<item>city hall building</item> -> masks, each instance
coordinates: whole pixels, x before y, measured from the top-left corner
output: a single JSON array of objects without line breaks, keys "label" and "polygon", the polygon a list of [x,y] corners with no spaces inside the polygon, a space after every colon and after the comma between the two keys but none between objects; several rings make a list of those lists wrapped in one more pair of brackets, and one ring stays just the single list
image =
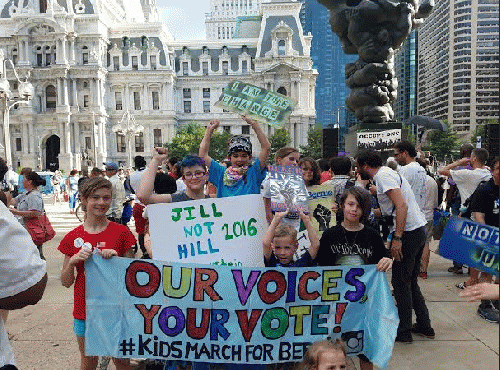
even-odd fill
[{"label": "city hall building", "polygon": [[[0,4],[0,45],[5,57],[0,67],[1,78],[9,80],[12,97],[2,107],[10,119],[8,128],[4,121],[0,144],[5,147],[4,136],[10,139],[13,166],[40,169],[79,169],[112,160],[126,165],[129,154],[150,157],[152,148],[171,141],[179,127],[193,121],[206,125],[211,119],[220,119],[222,128],[233,134],[250,135],[256,152],[260,146],[250,127],[238,116],[214,105],[228,83],[237,79],[287,95],[298,103],[286,126],[295,147],[307,144],[307,129],[315,123],[315,86],[317,73],[313,68],[310,52],[312,37],[303,33],[299,17],[302,4],[294,0],[275,0],[265,3],[255,0],[211,0],[211,12],[206,17],[207,40],[176,41],[161,22],[155,0],[2,0]],[[19,82],[27,80],[34,86],[34,94],[29,104],[18,104],[9,109],[18,94]],[[117,124],[141,127],[141,133],[129,141],[126,135],[113,129]],[[266,126],[265,131],[271,136],[273,130]]]}]

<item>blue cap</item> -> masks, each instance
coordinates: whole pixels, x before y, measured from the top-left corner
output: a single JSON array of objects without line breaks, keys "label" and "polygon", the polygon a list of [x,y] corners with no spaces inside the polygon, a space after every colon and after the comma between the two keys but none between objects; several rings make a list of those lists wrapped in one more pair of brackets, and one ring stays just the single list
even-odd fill
[{"label": "blue cap", "polygon": [[119,166],[118,163],[109,161],[111,162],[105,162],[103,163],[106,169],[117,171],[119,170]]}]

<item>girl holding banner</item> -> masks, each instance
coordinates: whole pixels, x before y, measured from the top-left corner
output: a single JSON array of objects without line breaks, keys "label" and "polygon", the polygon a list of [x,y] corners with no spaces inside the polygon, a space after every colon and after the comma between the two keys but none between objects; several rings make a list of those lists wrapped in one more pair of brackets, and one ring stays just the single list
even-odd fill
[{"label": "girl holding banner", "polygon": [[[101,177],[89,178],[82,186],[80,197],[85,214],[84,223],[71,231],[64,237],[57,249],[65,255],[60,277],[63,286],[70,288],[74,283],[74,328],[81,356],[80,370],[95,370],[98,364],[98,357],[85,355],[86,301],[85,296],[85,271],[84,262],[94,253],[99,253],[103,258],[108,259],[117,256],[132,258],[134,254],[133,250],[136,240],[128,227],[109,221],[106,217],[106,213],[111,206],[112,198],[112,183]],[[126,370],[131,369],[129,359],[113,358],[117,370]]]},{"label": "girl holding banner", "polygon": [[[340,200],[340,208],[344,216],[342,223],[331,228],[324,232],[321,238],[319,251],[316,257],[316,261],[319,266],[350,265],[355,265],[376,264],[379,271],[385,272],[390,270],[392,266],[393,260],[387,257],[387,251],[380,235],[377,231],[365,226],[364,222],[367,221],[370,211],[369,195],[368,191],[358,186],[356,186],[346,189]],[[373,370],[373,365],[365,355],[359,355],[361,370]]]}]

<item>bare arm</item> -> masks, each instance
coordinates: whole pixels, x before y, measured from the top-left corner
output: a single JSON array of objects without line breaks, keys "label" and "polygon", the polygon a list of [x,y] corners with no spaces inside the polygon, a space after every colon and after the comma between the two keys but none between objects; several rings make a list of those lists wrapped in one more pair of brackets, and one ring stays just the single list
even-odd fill
[{"label": "bare arm", "polygon": [[[397,189],[392,189],[386,192],[386,196],[387,195],[394,205],[396,212],[396,222],[394,235],[401,237],[404,232],[406,224],[407,210],[407,205],[402,195],[401,191],[398,187]],[[394,240],[394,237],[391,244],[391,254],[396,261],[403,259],[402,250],[402,240]]]},{"label": "bare arm", "polygon": [[207,169],[210,169],[212,158],[208,155],[210,147],[210,141],[214,131],[219,127],[220,123],[218,120],[214,120],[209,123],[206,130],[202,141],[200,145],[199,154],[199,155],[204,161],[207,167]]},{"label": "bare arm", "polygon": [[485,224],[485,214],[480,212],[472,212],[472,219],[476,222],[483,224]]},{"label": "bare arm", "polygon": [[266,217],[267,222],[270,224],[273,218],[273,215],[271,207],[271,199],[269,198],[263,198],[264,202]]},{"label": "bare arm", "polygon": [[244,120],[252,127],[256,134],[258,139],[261,146],[261,151],[259,155],[260,167],[262,169],[266,167],[269,154],[271,149],[271,145],[267,137],[263,131],[259,123],[251,119],[247,116],[243,116],[242,119]]},{"label": "bare arm", "polygon": [[305,226],[308,234],[309,240],[311,244],[308,250],[310,255],[313,260],[315,259],[319,248],[320,243],[318,235],[311,222],[309,215],[305,215],[301,210],[299,214],[299,215]]},{"label": "bare arm", "polygon": [[136,194],[140,201],[144,204],[169,203],[173,200],[170,194],[154,194],[154,182],[158,167],[163,161],[167,159],[168,155],[168,150],[165,148],[155,148],[154,151],[153,157],[149,165],[144,172],[141,180],[139,188]]},{"label": "bare arm", "polygon": [[43,213],[37,210],[24,211],[20,211],[14,208],[11,208],[10,210],[12,214],[23,217],[24,218],[36,218],[41,216],[42,214]]},{"label": "bare arm", "polygon": [[284,212],[277,212],[274,216],[266,233],[263,240],[263,251],[265,260],[267,261],[270,259],[272,252],[272,247],[271,247],[275,232],[276,227],[278,226],[284,216],[285,217],[287,213],[288,215],[288,210]]},{"label": "bare arm", "polygon": [[465,165],[470,163],[470,158],[463,158],[459,160],[458,160],[443,167],[438,170],[438,173],[441,175],[449,177],[451,176],[450,170],[461,165]]},{"label": "bare arm", "polygon": [[60,278],[62,285],[68,288],[74,284],[75,280],[75,268],[78,263],[87,259],[91,256],[92,252],[91,250],[84,249],[82,248],[78,253],[70,257],[66,255],[63,263],[62,270],[61,268]]}]

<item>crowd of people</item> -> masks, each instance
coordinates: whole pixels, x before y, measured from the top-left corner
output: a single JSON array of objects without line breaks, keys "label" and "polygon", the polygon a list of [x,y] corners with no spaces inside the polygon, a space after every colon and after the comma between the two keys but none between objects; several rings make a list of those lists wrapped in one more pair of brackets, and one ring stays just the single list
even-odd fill
[{"label": "crowd of people", "polygon": [[[332,226],[322,232],[313,229],[309,215],[299,211],[299,218],[307,232],[310,245],[305,251],[298,251],[297,222],[288,217],[290,211],[274,212],[271,206],[272,192],[266,175],[271,145],[258,123],[247,117],[243,117],[255,132],[262,150],[254,156],[251,141],[245,136],[234,136],[228,144],[227,162],[221,164],[208,155],[212,135],[219,126],[219,121],[212,121],[208,126],[199,151],[182,159],[170,158],[167,148],[155,148],[149,166],[142,156],[135,157],[135,171],[122,171],[116,162],[104,162],[104,172],[96,167],[89,176],[77,177],[73,170],[65,183],[69,196],[70,212],[74,212],[75,198],[77,193],[85,213],[83,224],[66,234],[57,248],[65,256],[60,278],[65,287],[74,286],[74,329],[81,355],[80,369],[97,369],[98,358],[85,355],[85,289],[84,262],[96,250],[104,257],[155,258],[150,242],[147,206],[151,204],[193,201],[214,197],[236,197],[249,194],[261,194],[266,208],[267,231],[262,242],[263,261],[266,267],[299,267],[372,264],[384,272],[392,270],[391,283],[400,321],[395,341],[412,344],[414,334],[432,339],[436,336],[425,299],[419,287],[419,279],[427,279],[435,209],[441,208],[490,226],[499,226],[499,158],[489,160],[487,150],[463,146],[461,159],[437,170],[431,165],[433,158],[416,149],[414,145],[406,141],[397,142],[393,148],[393,156],[384,161],[379,152],[370,149],[361,151],[353,158],[341,156],[319,161],[301,157],[299,150],[289,147],[278,149],[273,162],[281,166],[300,166],[306,188],[322,184],[329,186],[332,192],[331,201]],[[494,277],[471,268],[468,280],[458,286],[470,300],[482,300],[478,310],[479,315],[488,321],[498,323],[498,288]],[[323,341],[311,345],[301,364],[274,365],[273,369],[346,369],[345,351],[340,342]],[[23,176],[23,186],[28,192],[10,200],[12,214],[19,217],[35,217],[44,209],[36,188],[43,183],[30,171]],[[156,361],[157,368],[172,370],[185,369],[266,369],[263,365],[220,364],[178,361]],[[112,359],[117,369],[133,369],[128,359]],[[365,355],[359,355],[361,370],[373,369],[373,365]],[[462,275],[466,267],[455,262],[448,272]],[[37,260],[36,277],[31,282],[39,281],[45,264]],[[10,293],[4,293],[5,286],[0,286],[0,304]],[[135,236],[127,226],[132,216],[135,224]],[[44,258],[42,246],[38,246],[39,258]],[[10,215],[3,207],[1,217]],[[30,250],[30,258],[34,261],[34,253]],[[411,319],[415,311],[416,323]]]}]

